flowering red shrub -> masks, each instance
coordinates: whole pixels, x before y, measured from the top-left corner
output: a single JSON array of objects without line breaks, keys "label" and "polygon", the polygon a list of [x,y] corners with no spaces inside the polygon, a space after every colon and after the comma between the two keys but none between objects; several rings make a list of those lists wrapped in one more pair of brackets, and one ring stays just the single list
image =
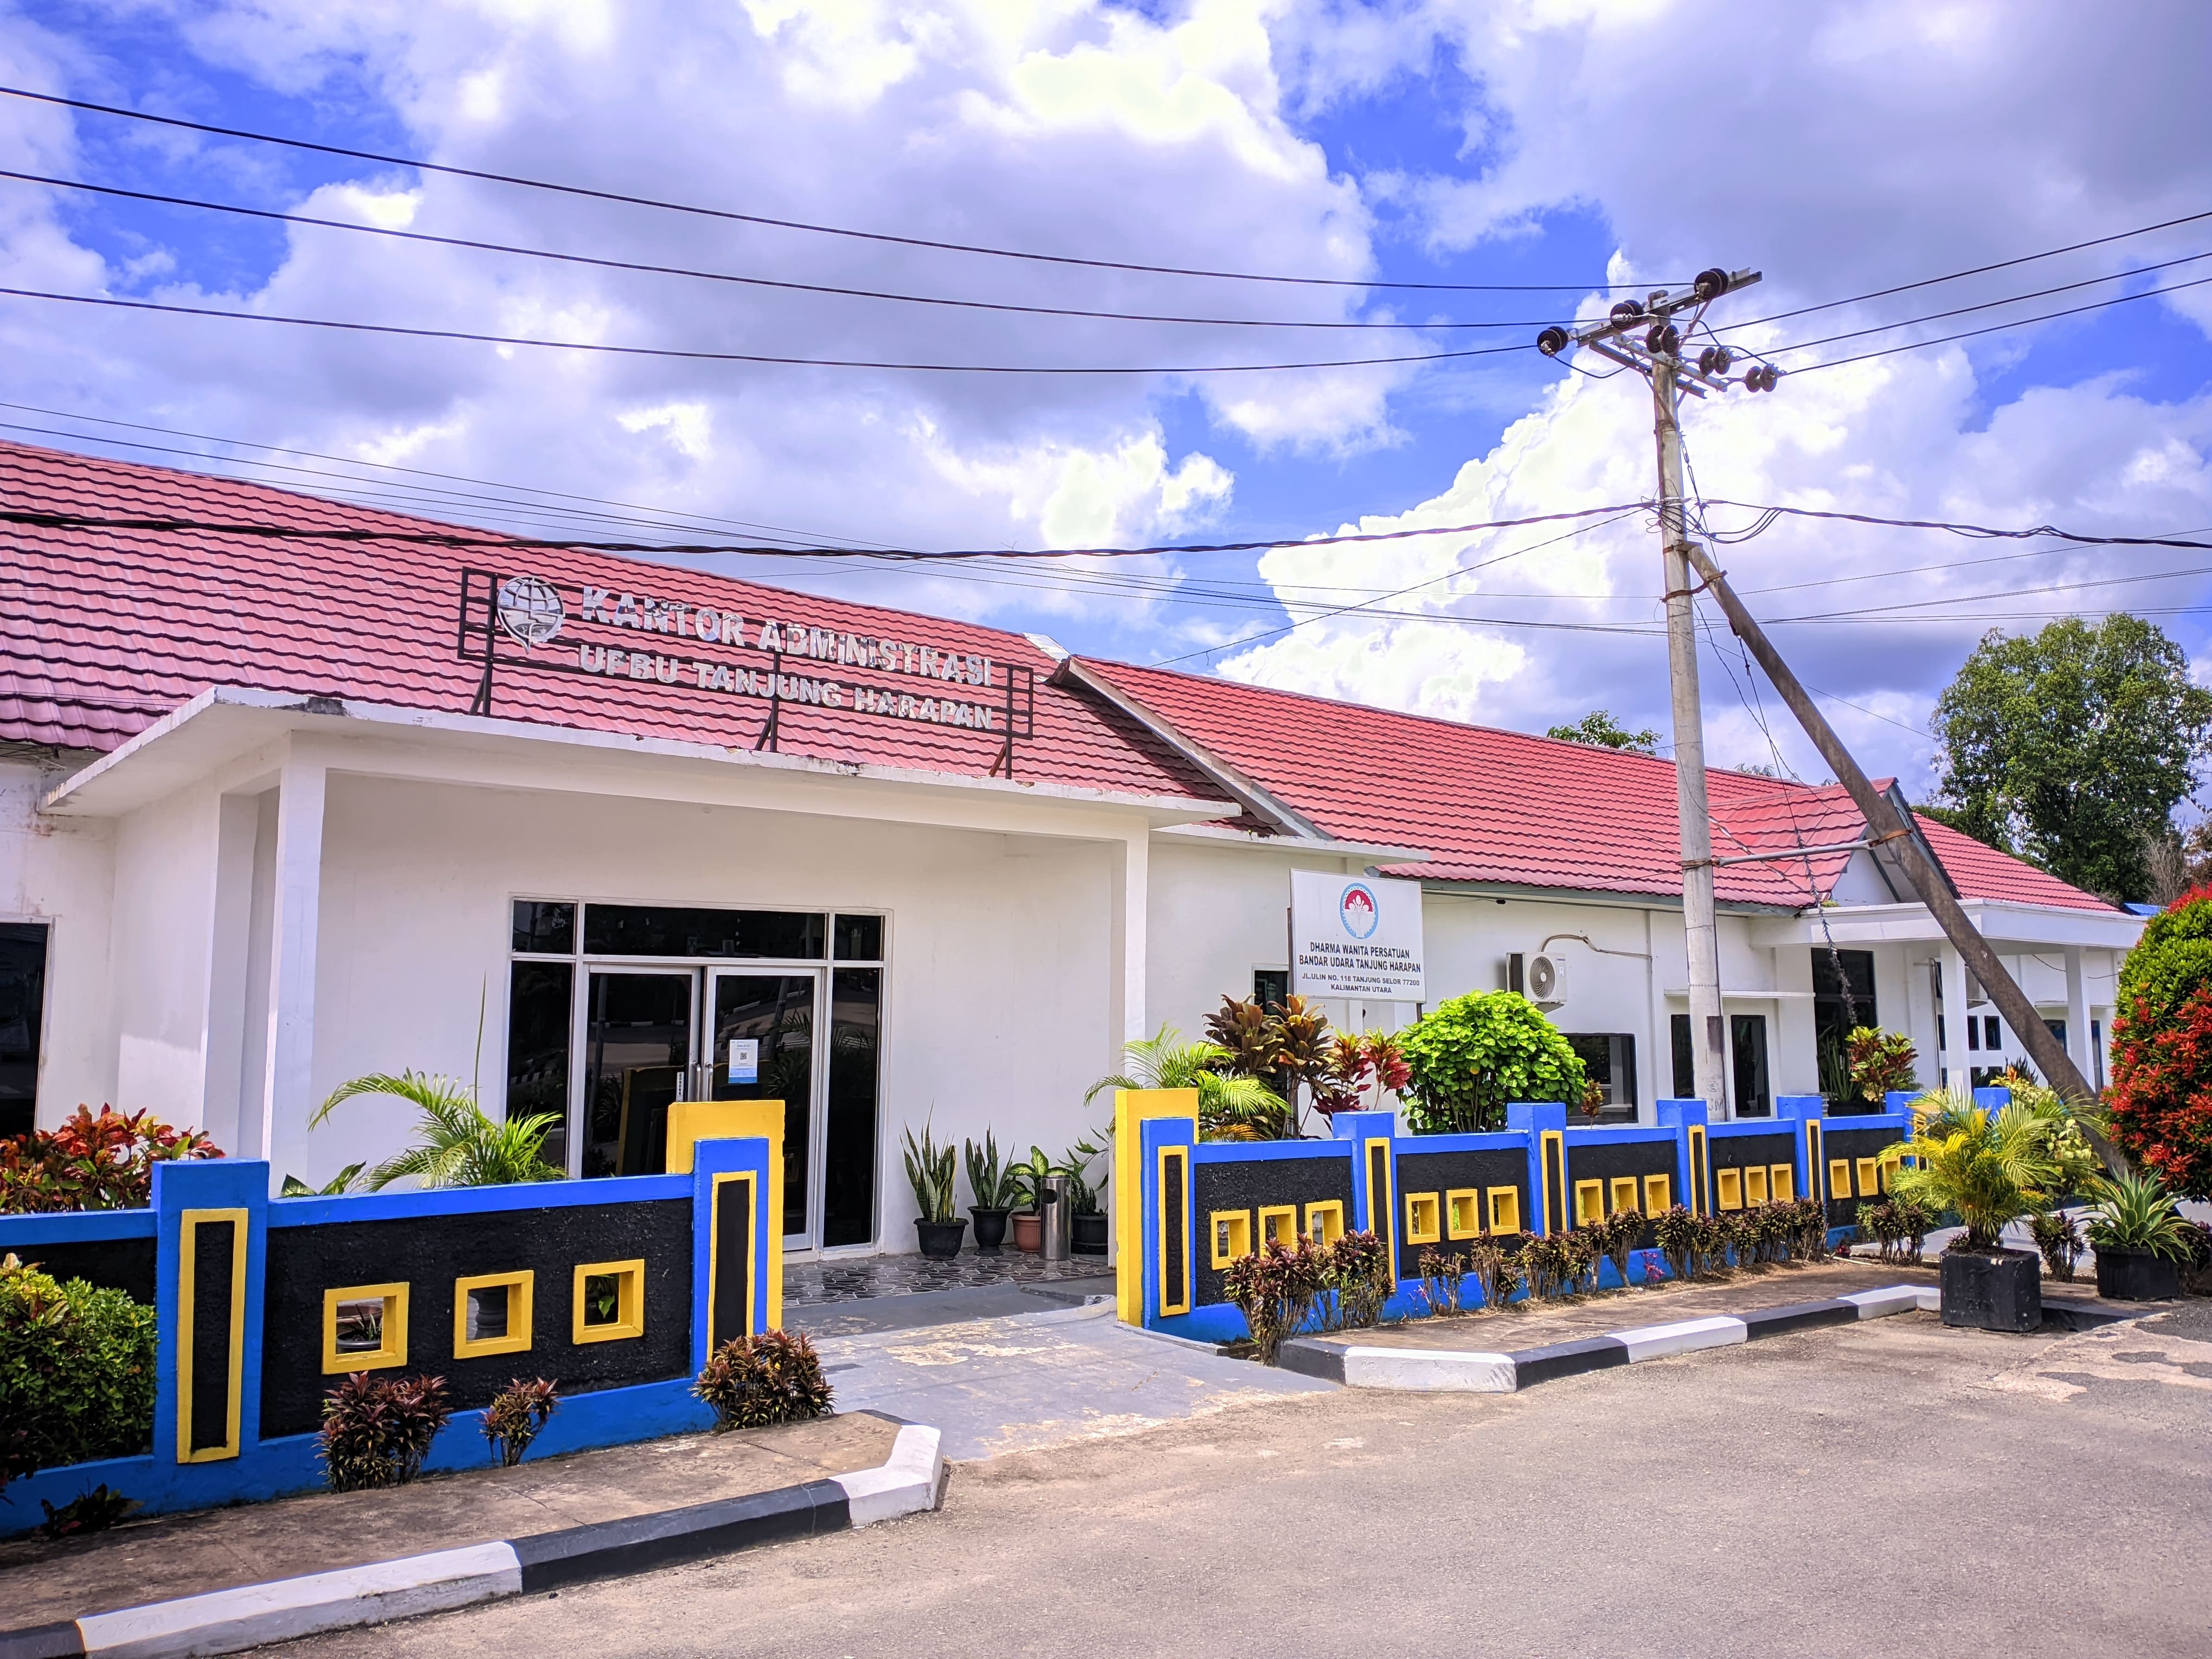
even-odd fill
[{"label": "flowering red shrub", "polygon": [[45,1212],[143,1207],[149,1204],[152,1167],[158,1162],[223,1156],[203,1133],[174,1129],[143,1110],[125,1116],[105,1104],[96,1117],[82,1104],[72,1116],[54,1131],[34,1131],[0,1142],[0,1213]]},{"label": "flowering red shrub", "polygon": [[2212,1197],[2212,985],[2192,990],[2170,1010],[2159,1010],[2148,997],[2139,996],[2113,1019],[2112,1083],[2106,1101],[2112,1139],[2130,1159],[2158,1175],[2173,1192],[2193,1198]]}]

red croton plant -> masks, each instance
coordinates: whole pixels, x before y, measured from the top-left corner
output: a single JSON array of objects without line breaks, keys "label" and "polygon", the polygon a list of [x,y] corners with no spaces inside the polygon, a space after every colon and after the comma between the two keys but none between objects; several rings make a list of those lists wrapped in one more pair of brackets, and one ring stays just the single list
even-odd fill
[{"label": "red croton plant", "polygon": [[2195,1198],[2212,1197],[2212,889],[2198,888],[2185,895],[2153,920],[2122,968],[2112,1034],[2112,1084],[2105,1100],[2112,1139],[2134,1162],[2159,1176],[2175,1194]]},{"label": "red croton plant", "polygon": [[35,1131],[0,1142],[0,1213],[31,1213],[143,1207],[149,1203],[153,1165],[160,1162],[223,1156],[205,1134],[196,1130],[176,1130],[143,1110],[125,1115],[104,1104],[97,1115],[82,1105],[54,1131]]}]

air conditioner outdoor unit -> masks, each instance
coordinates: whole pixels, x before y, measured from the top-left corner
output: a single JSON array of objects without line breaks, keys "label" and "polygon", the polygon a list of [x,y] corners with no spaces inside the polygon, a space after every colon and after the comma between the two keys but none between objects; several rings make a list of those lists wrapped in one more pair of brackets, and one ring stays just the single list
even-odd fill
[{"label": "air conditioner outdoor unit", "polygon": [[1565,959],[1548,953],[1538,953],[1527,957],[1525,970],[1526,995],[1540,1008],[1547,1011],[1560,1006],[1565,1002]]}]

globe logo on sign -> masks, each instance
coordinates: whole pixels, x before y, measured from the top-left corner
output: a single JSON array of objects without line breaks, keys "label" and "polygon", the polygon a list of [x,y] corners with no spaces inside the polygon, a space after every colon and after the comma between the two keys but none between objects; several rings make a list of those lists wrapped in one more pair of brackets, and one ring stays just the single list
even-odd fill
[{"label": "globe logo on sign", "polygon": [[1346,931],[1352,939],[1364,940],[1374,934],[1379,921],[1379,908],[1373,892],[1363,884],[1355,883],[1346,887],[1340,899],[1340,915]]},{"label": "globe logo on sign", "polygon": [[565,623],[565,609],[557,591],[550,583],[532,574],[512,577],[501,585],[496,594],[496,617],[506,632],[527,647],[546,644],[557,635]]}]

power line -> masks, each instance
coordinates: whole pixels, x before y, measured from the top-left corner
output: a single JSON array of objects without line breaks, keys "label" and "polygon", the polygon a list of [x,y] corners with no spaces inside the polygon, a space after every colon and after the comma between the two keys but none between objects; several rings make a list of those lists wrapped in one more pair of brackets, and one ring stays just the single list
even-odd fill
[{"label": "power line", "polygon": [[[2212,277],[2202,277],[2025,318],[1808,365],[1790,371],[1793,375],[1798,375],[2021,327],[2045,321],[2083,313],[2212,283]],[[1778,352],[1798,348],[1776,348]]]},{"label": "power line", "polygon": [[1939,276],[1878,289],[1842,299],[1798,307],[1741,323],[1725,325],[1729,330],[1744,329],[1908,292],[2048,258],[2212,218],[2212,210],[2188,215],[2130,230]]},{"label": "power line", "polygon": [[[1792,352],[2018,303],[2136,276],[2212,258],[2212,250],[2010,296],[1957,307],[1896,322],[1882,324],[1763,350],[1759,355],[1767,356]],[[2116,296],[2110,303],[2131,296]]]},{"label": "power line", "polygon": [[185,306],[105,295],[94,296],[1,286],[0,295],[149,313],[273,324],[392,337],[463,342],[620,356],[797,367],[838,368],[908,372],[1018,375],[1183,375],[1263,373],[1429,362],[1534,350],[1528,343],[1350,359],[1268,363],[1171,366],[1073,365],[1069,366],[969,364],[793,356],[690,349],[618,345],[602,343],[546,340],[471,331],[439,329]]},{"label": "power line", "polygon": [[1619,284],[1470,284],[1317,277],[1212,270],[1054,254],[893,234],[672,202],[627,193],[470,168],[246,130],[206,124],[9,86],[0,86],[0,94],[167,127],[455,177],[733,222],[901,246],[1030,262],[1148,274],[1300,286],[1446,292],[1607,292]]},{"label": "power line", "polygon": [[1081,319],[1266,329],[1465,331],[1540,327],[1554,319],[1511,321],[1445,320],[1418,323],[1370,320],[1218,318],[1035,305],[921,295],[775,278],[576,253],[374,225],[2,169],[1,179],[289,224],[333,229],[419,244],[497,253],[626,272],[675,276],[729,284],[935,307]]},{"label": "power line", "polygon": [[923,562],[944,562],[1054,560],[1249,552],[1274,549],[1390,542],[1435,536],[1470,535],[1533,525],[1631,514],[1642,509],[1644,503],[1620,503],[1457,526],[1349,533],[1303,539],[1036,550],[991,549],[927,551],[903,548],[872,549],[827,546],[798,549],[750,544],[659,544],[544,538],[389,529],[329,528],[235,522],[167,516],[124,517],[0,508],[0,523],[61,530],[100,529],[238,535],[278,540],[390,543],[509,551],[544,550],[621,554],[748,555],[763,553],[826,559],[870,558]]},{"label": "power line", "polygon": [[2176,537],[2150,537],[2094,534],[2067,531],[2048,524],[2028,528],[2002,528],[1961,521],[1942,521],[1736,501],[1723,498],[1710,498],[1704,505],[1726,507],[1765,514],[1821,520],[1849,522],[1880,527],[1922,529],[1944,532],[1972,539],[2025,539],[2048,538],[2077,544],[2162,547],[2212,551],[2212,543]]}]

